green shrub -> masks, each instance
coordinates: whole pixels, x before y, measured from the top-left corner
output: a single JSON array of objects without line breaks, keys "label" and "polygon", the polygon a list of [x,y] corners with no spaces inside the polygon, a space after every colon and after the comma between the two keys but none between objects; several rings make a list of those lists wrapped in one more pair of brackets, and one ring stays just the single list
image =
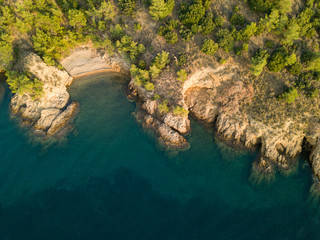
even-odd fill
[{"label": "green shrub", "polygon": [[214,18],[214,22],[217,27],[222,27],[224,22],[224,17],[219,15]]},{"label": "green shrub", "polygon": [[184,82],[187,80],[188,76],[187,71],[186,73],[185,69],[182,69],[178,71],[177,74],[178,77],[177,78],[179,81]]},{"label": "green shrub", "polygon": [[119,8],[120,10],[124,15],[131,16],[135,13],[136,5],[136,0],[119,0]]},{"label": "green shrub", "polygon": [[264,45],[267,49],[268,48],[272,49],[273,48],[275,44],[274,41],[268,39],[268,41],[267,39]]},{"label": "green shrub", "polygon": [[173,0],[166,0],[168,1],[160,0],[151,0],[150,9],[149,7],[149,12],[155,20],[163,19],[164,18],[168,16],[172,11],[175,4],[175,1]]},{"label": "green shrub", "polygon": [[159,27],[158,32],[159,35],[164,37],[168,43],[173,44],[177,42],[178,40],[178,36],[176,32],[174,31],[178,28],[179,24],[178,21],[177,21],[173,19],[169,19],[165,24],[165,25]]},{"label": "green shrub", "polygon": [[224,64],[226,63],[226,59],[222,58],[219,59],[219,64],[223,65]]},{"label": "green shrub", "polygon": [[160,95],[159,95],[155,93],[152,98],[152,100],[159,100],[161,98]]},{"label": "green shrub", "polygon": [[291,11],[292,1],[290,0],[248,0],[249,5],[251,9],[257,12],[269,13],[272,9],[276,9],[280,11],[279,12],[283,14],[287,13]]},{"label": "green shrub", "polygon": [[166,100],[162,101],[162,102],[158,104],[158,108],[161,114],[162,113],[168,113],[169,111],[168,102],[169,101]]},{"label": "green shrub", "polygon": [[13,57],[13,48],[12,43],[0,40],[0,72],[5,69],[10,68],[8,67],[12,65],[11,64],[14,58]]},{"label": "green shrub", "polygon": [[177,106],[173,109],[173,113],[174,115],[187,116],[189,113],[190,112],[182,107],[178,106]]},{"label": "green shrub", "polygon": [[224,51],[228,52],[232,50],[234,47],[234,38],[231,32],[227,29],[222,29],[218,31],[217,35],[219,47],[221,47]]},{"label": "green shrub", "polygon": [[140,23],[136,23],[134,26],[134,27],[136,31],[140,31],[142,28],[142,27]]},{"label": "green shrub", "polygon": [[276,7],[278,7],[276,8],[280,10],[278,11],[282,14],[285,14],[291,12],[292,10],[292,1],[290,0],[279,0]]},{"label": "green shrub", "polygon": [[68,14],[69,24],[74,27],[78,30],[79,30],[86,26],[87,22],[86,16],[85,15],[83,11],[78,10],[74,9],[70,9],[68,12]]},{"label": "green shrub", "polygon": [[56,1],[59,6],[63,11],[65,13],[67,13],[69,9],[74,9],[78,8],[79,4],[77,0],[56,0]]},{"label": "green shrub", "polygon": [[255,35],[258,29],[256,23],[252,22],[251,24],[246,26],[245,28],[240,31],[240,39],[238,40],[242,40],[246,42],[248,42],[249,41],[251,37]]},{"label": "green shrub", "polygon": [[253,75],[258,76],[262,73],[263,69],[267,64],[267,60],[269,56],[268,52],[265,50],[259,49],[252,58],[251,61],[251,71]]},{"label": "green shrub", "polygon": [[273,31],[276,29],[277,29],[280,17],[280,14],[278,10],[273,9],[270,14],[265,16],[265,18],[260,19],[258,28],[257,29],[257,33],[255,34],[268,33]]},{"label": "green shrub", "polygon": [[[88,20],[91,20],[91,23],[93,27],[96,27],[97,22],[99,26],[99,30],[104,31],[101,29],[104,29],[107,22],[113,19],[116,15],[116,8],[112,1],[102,1],[100,6],[93,6],[87,11],[86,12],[88,16]],[[98,4],[92,4],[95,5],[100,5]]]},{"label": "green shrub", "polygon": [[184,41],[190,41],[191,39],[194,35],[194,33],[189,29],[182,26],[180,32],[179,32]]},{"label": "green shrub", "polygon": [[302,67],[301,63],[300,62],[296,62],[296,63],[288,67],[287,69],[289,72],[290,73],[293,75],[299,75],[301,73]]},{"label": "green shrub", "polygon": [[29,96],[34,99],[40,97],[43,92],[43,83],[36,78],[32,79],[25,74],[23,73],[12,71],[7,71],[6,74],[7,78],[7,82],[12,92],[20,95],[24,95],[25,94]]},{"label": "green shrub", "polygon": [[175,32],[167,32],[164,36],[165,39],[167,43],[173,44],[177,42],[179,40],[178,38],[178,34]]},{"label": "green shrub", "polygon": [[202,45],[201,47],[201,51],[206,54],[209,55],[214,55],[218,49],[219,48],[218,44],[214,42],[214,41],[210,39],[206,39]]},{"label": "green shrub", "polygon": [[145,89],[148,91],[153,91],[154,89],[154,84],[148,81],[146,81],[144,85]]},{"label": "green shrub", "polygon": [[319,94],[319,92],[317,88],[315,88],[311,89],[307,94],[307,98],[308,97],[311,99],[317,98]]},{"label": "green shrub", "polygon": [[196,34],[200,33],[201,29],[201,26],[196,24],[193,24],[190,29],[192,33]]},{"label": "green shrub", "polygon": [[244,43],[242,47],[242,51],[247,52],[249,48],[249,44],[245,43]]},{"label": "green shrub", "polygon": [[314,24],[312,21],[312,19],[315,13],[313,9],[311,8],[305,8],[299,15],[297,19],[296,18],[296,23],[299,25],[300,29],[300,31],[299,32],[301,37],[305,37],[312,38],[315,33]]},{"label": "green shrub", "polygon": [[204,6],[206,10],[208,10],[212,1],[213,0],[202,0],[203,2],[203,6]]},{"label": "green shrub", "polygon": [[113,46],[111,41],[110,39],[106,37],[105,39],[101,40],[99,39],[94,42],[95,47],[99,49],[103,49],[107,51],[109,55],[113,55],[114,50],[114,46]]},{"label": "green shrub", "polygon": [[157,78],[159,75],[162,69],[166,68],[164,67],[171,61],[167,58],[169,57],[169,53],[164,51],[161,51],[163,52],[157,54],[157,55],[154,59],[152,64],[150,68],[150,73],[152,77],[153,78]]},{"label": "green shrub", "polygon": [[143,44],[138,44],[138,43],[133,41],[131,37],[126,35],[122,37],[120,41],[119,40],[116,42],[116,46],[121,53],[127,53],[130,58],[130,59],[134,60],[140,54],[145,52],[145,48]]},{"label": "green shrub", "polygon": [[213,14],[210,12],[208,12],[203,19],[202,19],[200,24],[201,28],[201,33],[205,35],[211,34],[215,28],[215,25],[213,19]]},{"label": "green shrub", "polygon": [[178,60],[178,64],[179,66],[183,66],[187,63],[188,57],[187,55],[182,53],[179,57]]},{"label": "green shrub", "polygon": [[150,73],[153,79],[158,77],[161,71],[161,70],[154,65],[153,64],[150,68]]},{"label": "green shrub", "polygon": [[194,1],[193,4],[189,5],[182,3],[180,7],[180,12],[179,16],[182,23],[188,27],[191,28],[192,25],[195,24],[199,25],[198,24],[203,17],[205,16],[205,12],[206,10],[201,0],[199,1]]},{"label": "green shrub", "polygon": [[139,86],[143,86],[149,81],[150,77],[149,72],[146,70],[141,69],[137,67],[137,66],[133,64],[130,69],[131,74],[134,79],[134,83]]},{"label": "green shrub", "polygon": [[238,46],[234,48],[234,53],[239,56],[242,56],[242,47],[240,46]]},{"label": "green shrub", "polygon": [[141,69],[146,69],[146,62],[144,60],[140,60],[138,64],[138,67]]},{"label": "green shrub", "polygon": [[296,80],[295,84],[298,89],[302,90],[306,90],[310,88],[311,88],[314,77],[314,76],[313,72],[309,71],[308,72],[304,72],[300,74],[298,79]]},{"label": "green shrub", "polygon": [[123,29],[120,24],[119,24],[115,25],[116,26],[110,28],[110,35],[112,39],[117,40],[122,38],[125,34]]},{"label": "green shrub", "polygon": [[281,41],[282,44],[291,46],[295,40],[299,39],[300,33],[300,26],[295,22],[297,21],[293,20],[288,24],[286,31],[283,33],[283,37]]},{"label": "green shrub", "polygon": [[286,65],[286,59],[287,53],[281,48],[282,49],[278,49],[275,53],[273,53],[269,60],[267,65],[270,71],[273,72],[278,72],[282,70]]},{"label": "green shrub", "polygon": [[289,89],[280,95],[278,99],[281,100],[282,100],[288,103],[293,103],[299,95],[297,89],[296,89],[292,87],[289,88]]},{"label": "green shrub", "polygon": [[309,51],[307,51],[303,53],[301,59],[303,61],[305,68],[305,70],[315,71],[319,71],[320,73],[320,53],[316,53]]},{"label": "green shrub", "polygon": [[237,7],[235,7],[234,11],[230,19],[230,22],[234,25],[239,26],[243,26],[247,21],[245,17],[241,14],[239,14],[239,8]]},{"label": "green shrub", "polygon": [[157,68],[161,70],[168,64],[169,64],[170,60],[169,59],[169,52],[163,51],[162,52],[157,54],[157,55],[154,59],[152,65],[157,67]]}]

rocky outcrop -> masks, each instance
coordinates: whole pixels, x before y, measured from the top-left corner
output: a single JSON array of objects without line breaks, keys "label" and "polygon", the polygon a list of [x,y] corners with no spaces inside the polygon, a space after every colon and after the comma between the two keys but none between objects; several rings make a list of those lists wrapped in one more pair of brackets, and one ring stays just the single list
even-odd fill
[{"label": "rocky outcrop", "polygon": [[167,148],[172,149],[185,149],[189,147],[189,145],[186,139],[177,131],[173,129],[165,123],[161,121],[160,121],[155,117],[149,114],[140,108],[136,113],[135,116],[138,122],[141,122],[143,127],[145,128],[152,129],[156,135],[158,139],[159,144],[160,143]]},{"label": "rocky outcrop", "polygon": [[116,54],[109,56],[107,53],[102,56],[96,51],[91,48],[84,47],[73,50],[72,54],[61,61],[62,66],[68,71],[60,70],[54,66],[49,66],[44,63],[40,57],[33,53],[27,52],[20,57],[17,68],[29,73],[41,81],[43,85],[43,93],[40,98],[34,99],[26,94],[23,95],[15,94],[11,101],[11,109],[13,113],[20,115],[24,123],[30,125],[35,132],[43,134],[47,136],[51,136],[56,134],[66,127],[78,112],[79,104],[75,102],[70,102],[70,97],[66,87],[71,84],[74,77],[82,76],[86,74],[90,74],[107,71],[128,73],[130,66],[120,55]]},{"label": "rocky outcrop", "polygon": [[169,127],[183,134],[187,133],[190,129],[190,122],[187,116],[181,115],[174,115],[173,113],[169,112],[169,113],[165,115],[163,119],[163,123]]},{"label": "rocky outcrop", "polygon": [[[243,106],[250,104],[255,94],[253,87],[246,80],[240,66],[233,65],[213,66],[207,67],[195,68],[189,78],[183,83],[179,82],[176,78],[176,74],[169,70],[161,73],[159,78],[154,83],[155,87],[153,91],[148,91],[141,86],[137,86],[132,78],[128,88],[130,97],[135,99],[140,107],[136,114],[137,120],[141,122],[144,127],[152,129],[162,144],[167,147],[177,149],[185,148],[189,146],[185,137],[190,131],[190,121],[187,114],[180,114],[174,111],[177,106],[187,110],[198,119],[215,126],[217,136],[235,144],[241,144],[248,148],[252,148],[256,146],[261,146],[261,157],[252,166],[253,171],[250,177],[253,182],[261,182],[263,178],[272,180],[276,169],[288,171],[296,164],[295,158],[301,152],[304,141],[311,145],[312,151],[310,157],[310,162],[316,177],[320,180],[320,124],[314,123],[306,133],[303,127],[298,127],[294,121],[288,118],[281,125],[276,123],[267,124],[254,118],[247,112],[243,110]],[[43,132],[50,137],[60,131],[65,125],[71,121],[78,111],[79,105],[73,101],[70,105],[69,95],[65,87],[72,82],[72,77],[66,72],[45,64],[37,55],[30,53],[21,62],[22,68],[32,74],[43,82],[44,95],[36,101],[27,95],[16,95],[12,98],[11,107],[13,112],[20,113],[24,121],[33,125],[35,130]],[[121,56],[116,54],[112,56],[106,54],[101,58],[97,52],[87,49],[79,49],[63,60],[62,64],[72,76],[79,76],[94,71],[116,71],[128,73],[130,66]],[[165,100],[169,108],[164,110],[159,107]],[[166,99],[158,98],[165,95]]]},{"label": "rocky outcrop", "polygon": [[[250,179],[254,182],[258,183],[264,180],[270,181],[274,179],[275,170],[278,169],[285,173],[295,170],[297,165],[296,157],[302,151],[302,147],[307,136],[303,127],[299,127],[294,121],[288,118],[285,123],[279,124],[275,123],[271,124],[267,124],[257,120],[244,110],[242,106],[249,105],[254,97],[255,93],[253,87],[245,79],[241,79],[242,74],[239,66],[221,65],[218,67],[208,67],[197,69],[190,76],[183,84],[179,83],[176,79],[172,78],[168,80],[169,73],[163,73],[155,83],[155,91],[147,91],[143,87],[134,85],[134,79],[130,82],[130,87],[142,109],[144,113],[139,113],[143,126],[153,128],[162,143],[167,146],[178,148],[188,146],[183,134],[190,132],[190,123],[188,116],[178,115],[174,115],[172,111],[161,113],[158,108],[161,100],[155,100],[154,97],[155,92],[159,95],[172,97],[167,102],[173,106],[180,105],[189,110],[191,114],[198,119],[215,126],[215,132],[216,136],[233,144],[240,144],[248,148],[253,148],[260,145],[261,156],[252,166],[252,172]],[[315,131],[316,133],[309,132],[308,142],[314,147],[311,156],[311,163],[316,174],[320,179],[320,145],[318,139],[320,131]],[[176,88],[173,95],[168,90],[168,82]]]},{"label": "rocky outcrop", "polygon": [[79,103],[78,103],[74,101],[70,103],[72,104],[67,105],[69,106],[53,120],[51,125],[46,134],[50,136],[56,133],[70,122],[79,110]]},{"label": "rocky outcrop", "polygon": [[[40,98],[36,99],[31,98],[28,94],[23,95],[15,94],[11,101],[11,109],[13,113],[20,114],[24,122],[33,125],[34,129],[47,135],[50,128],[50,135],[52,135],[59,131],[65,124],[57,124],[58,119],[62,120],[59,116],[64,115],[68,116],[70,120],[72,117],[69,113],[69,107],[75,104],[69,106],[69,94],[66,87],[72,83],[72,77],[65,71],[60,70],[56,67],[47,65],[42,61],[40,57],[33,53],[29,53],[20,58],[19,67],[25,71],[33,75],[43,83],[43,93]],[[56,127],[52,128],[52,123],[56,123]],[[67,122],[65,118],[63,122]],[[71,111],[74,113],[77,111]]]},{"label": "rocky outcrop", "polygon": [[135,85],[133,78],[129,85],[130,93],[130,98],[135,98],[138,103],[141,107],[138,110],[136,114],[136,119],[140,122],[142,122],[142,125],[147,128],[151,128],[155,133],[158,138],[159,142],[168,148],[175,149],[184,149],[190,146],[187,141],[183,135],[184,134],[190,131],[190,121],[186,115],[175,115],[171,112],[161,112],[158,107],[159,104],[157,100],[152,100],[153,93],[147,90],[140,86]]},{"label": "rocky outcrop", "polygon": [[217,136],[234,144],[242,144],[247,148],[252,148],[261,144],[261,158],[253,166],[253,171],[264,172],[264,175],[269,177],[274,170],[274,165],[283,170],[290,170],[293,165],[292,163],[297,155],[301,152],[305,134],[303,130],[296,127],[295,123],[288,118],[286,123],[280,126],[276,124],[266,124],[253,118],[247,113],[241,109],[241,106],[250,104],[254,96],[254,91],[252,86],[239,79],[239,74],[235,74],[227,68],[218,67],[220,68],[208,70],[208,68],[201,70],[190,77],[184,85],[183,92],[185,102],[191,113],[199,119],[205,120],[207,122],[214,122]]}]

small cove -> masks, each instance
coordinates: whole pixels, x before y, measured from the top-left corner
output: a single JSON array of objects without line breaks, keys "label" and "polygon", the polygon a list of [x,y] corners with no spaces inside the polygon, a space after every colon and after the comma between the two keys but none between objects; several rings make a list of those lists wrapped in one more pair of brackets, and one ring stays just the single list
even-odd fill
[{"label": "small cove", "polygon": [[308,201],[311,183],[311,169],[301,163],[297,173],[288,177],[277,175],[276,181],[272,185],[254,189],[248,182],[251,164],[256,158],[257,153],[248,152],[236,153],[216,143],[211,133],[193,121],[191,134],[188,138],[191,145],[190,149],[173,156],[158,149],[153,138],[141,128],[134,118],[135,105],[126,99],[123,89],[124,80],[121,76],[108,73],[88,76],[76,80],[69,89],[72,99],[81,102],[81,111],[75,122],[75,129],[65,140],[47,147],[36,144],[29,139],[24,129],[20,129],[16,121],[11,119],[9,109],[10,94],[7,90],[0,107],[0,239],[320,239],[320,216]]}]

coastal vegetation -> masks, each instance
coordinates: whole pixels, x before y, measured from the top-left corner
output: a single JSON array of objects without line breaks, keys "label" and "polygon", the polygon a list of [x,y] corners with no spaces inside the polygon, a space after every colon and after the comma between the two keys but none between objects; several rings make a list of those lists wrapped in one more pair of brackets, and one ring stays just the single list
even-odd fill
[{"label": "coastal vegetation", "polygon": [[[319,39],[320,27],[320,0],[302,0],[295,3],[290,0],[249,0],[245,1],[239,0],[216,4],[214,0],[192,0],[188,1],[160,0],[35,0],[14,1],[0,0],[0,71],[6,72],[7,81],[12,91],[21,94],[28,94],[34,98],[40,97],[42,85],[36,77],[29,73],[17,68],[16,63],[25,48],[35,52],[49,65],[55,65],[61,68],[60,61],[76,46],[87,44],[111,55],[118,52],[129,60],[132,66],[131,71],[135,83],[155,95],[162,96],[164,95],[155,91],[157,79],[166,72],[172,71],[181,84],[186,81],[193,69],[193,60],[198,53],[210,61],[222,64],[229,60],[244,63],[243,66],[248,66],[251,83],[255,86],[256,94],[255,100],[248,110],[258,118],[269,119],[266,108],[280,106],[284,101],[287,105],[281,109],[298,107],[293,99],[299,98],[306,108],[313,109],[313,114],[320,114],[320,108],[312,102],[318,98],[320,63]],[[284,109],[284,116],[293,115]],[[153,44],[154,39],[159,39],[159,44]],[[222,4],[225,10],[217,9]],[[273,73],[272,81],[267,77]]]}]

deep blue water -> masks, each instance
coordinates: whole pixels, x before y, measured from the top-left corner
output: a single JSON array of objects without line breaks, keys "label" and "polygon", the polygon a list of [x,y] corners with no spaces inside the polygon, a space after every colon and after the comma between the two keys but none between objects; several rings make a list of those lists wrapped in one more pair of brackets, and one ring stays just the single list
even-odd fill
[{"label": "deep blue water", "polygon": [[192,124],[192,133],[189,137],[191,149],[175,154],[162,151],[156,145],[152,135],[144,131],[136,122],[132,114],[136,104],[128,102],[122,89],[124,79],[110,75],[99,75],[76,80],[70,89],[72,99],[80,101],[81,111],[75,122],[75,130],[66,138],[57,143],[40,144],[28,135],[26,129],[21,129],[17,121],[10,118],[9,107],[10,94],[7,90],[0,107],[0,240],[31,240],[124,239],[186,240],[217,239],[320,239],[320,216],[318,209],[309,202],[309,189],[312,183],[310,168],[301,162],[297,173],[287,177],[278,174],[275,182],[268,186],[252,187],[248,180],[251,164],[257,157],[257,153],[244,152],[240,153],[226,148],[213,140],[212,133],[194,122]]}]

